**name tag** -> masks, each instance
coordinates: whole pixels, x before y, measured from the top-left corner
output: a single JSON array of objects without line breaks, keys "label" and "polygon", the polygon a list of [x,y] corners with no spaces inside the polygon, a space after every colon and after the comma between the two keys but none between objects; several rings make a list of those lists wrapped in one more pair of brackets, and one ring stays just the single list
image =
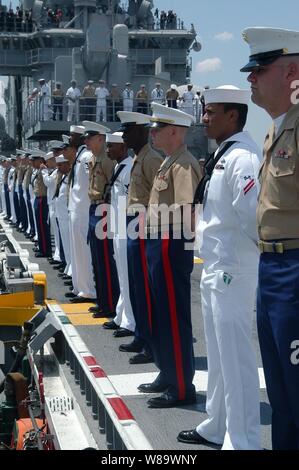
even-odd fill
[{"label": "name tag", "polygon": [[288,154],[284,149],[280,149],[277,153],[273,155],[273,158],[283,159],[287,160],[291,158],[290,154],[289,156]]}]

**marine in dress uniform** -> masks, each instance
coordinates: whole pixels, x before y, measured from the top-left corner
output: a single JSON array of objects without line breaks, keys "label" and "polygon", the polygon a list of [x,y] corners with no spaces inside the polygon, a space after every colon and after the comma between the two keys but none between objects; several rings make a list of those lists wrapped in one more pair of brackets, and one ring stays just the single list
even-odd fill
[{"label": "marine in dress uniform", "polygon": [[128,149],[122,138],[122,132],[115,132],[115,134],[106,134],[107,153],[108,158],[117,163],[114,169],[112,177],[109,183],[109,188],[111,195],[111,230],[113,234],[113,243],[120,289],[120,294],[116,309],[116,316],[114,319],[115,324],[121,327],[113,333],[115,337],[121,337],[134,334],[135,328],[135,321],[132,309],[130,298],[127,253],[126,220],[126,212],[127,198],[130,181],[130,174],[132,166],[132,157],[128,156]]},{"label": "marine in dress uniform", "polygon": [[164,151],[166,157],[155,177],[149,200],[147,228],[149,238],[147,242],[147,261],[153,305],[148,337],[151,342],[156,364],[161,372],[152,384],[141,384],[138,389],[143,392],[165,392],[159,397],[153,398],[148,401],[150,407],[163,408],[191,404],[196,401],[195,387],[192,383],[195,372],[191,318],[191,273],[193,269],[193,251],[188,245],[192,244],[193,236],[191,232],[191,206],[197,186],[201,177],[201,169],[199,163],[188,151],[184,142],[187,131],[194,119],[190,116],[178,110],[152,103],[153,115],[151,119],[151,135],[154,148]]},{"label": "marine in dress uniform", "polygon": [[231,86],[224,86],[204,92],[205,104],[205,115],[203,119],[207,136],[216,140],[219,146],[213,158],[215,163],[208,186],[205,188],[202,219],[198,227],[202,240],[200,254],[204,261],[204,268],[201,280],[201,299],[208,359],[208,385],[206,409],[208,416],[195,430],[181,432],[178,437],[179,441],[190,443],[204,443],[208,441],[222,445],[223,450],[252,450],[261,448],[259,385],[258,370],[255,353],[252,343],[252,324],[256,293],[259,254],[257,245],[256,213],[258,190],[258,175],[261,158],[261,154],[257,146],[248,133],[243,130],[246,122],[250,92]]},{"label": "marine in dress uniform", "polygon": [[243,34],[250,47],[251,52],[249,63],[240,70],[249,73],[248,79],[252,88],[252,101],[266,110],[274,121],[265,141],[264,150],[264,158],[260,174],[261,189],[258,202],[257,217],[260,251],[259,282],[257,311],[258,333],[268,394],[272,412],[272,445],[274,450],[299,449],[299,283],[299,115],[298,92],[293,86],[299,79],[299,31],[294,31],[261,27],[246,29]]},{"label": "marine in dress uniform", "polygon": [[134,232],[132,238],[129,230],[127,242],[129,279],[130,297],[136,324],[134,341],[128,344],[120,345],[119,349],[122,351],[139,353],[129,359],[130,364],[136,364],[152,362],[152,354],[150,345],[146,340],[151,315],[152,305],[149,292],[149,283],[146,262],[146,240],[144,236],[144,228],[146,212],[153,182],[157,172],[161,165],[163,160],[160,154],[153,150],[148,142],[150,130],[148,126],[151,116],[133,112],[118,112],[122,124],[123,138],[128,147],[133,149],[135,153],[131,174],[127,206],[127,224],[129,229],[134,224]]},{"label": "marine in dress uniform", "polygon": [[25,154],[22,150],[17,150],[17,154],[19,154],[20,158],[18,175],[17,180],[18,195],[20,208],[20,226],[19,230],[22,232],[26,232],[28,227],[28,221],[27,210],[25,201],[24,196],[23,186],[23,182],[26,170],[25,161]]},{"label": "marine in dress uniform", "polygon": [[51,257],[52,255],[51,239],[49,219],[49,212],[47,200],[47,188],[43,181],[42,171],[39,166],[44,162],[45,153],[41,151],[36,151],[30,156],[33,160],[33,166],[37,171],[34,176],[32,181],[35,198],[34,201],[34,209],[38,240],[38,247],[39,251],[34,255],[37,257]]},{"label": "marine in dress uniform", "polygon": [[97,306],[91,309],[95,318],[104,317],[108,315],[114,315],[119,296],[119,285],[116,266],[113,254],[113,243],[112,239],[104,235],[104,226],[102,238],[97,232],[97,228],[100,227],[102,219],[105,219],[105,215],[107,211],[104,198],[105,187],[109,182],[116,164],[107,158],[105,146],[106,133],[111,130],[97,123],[87,121],[83,121],[85,128],[85,136],[87,147],[92,153],[92,157],[89,163],[89,184],[88,193],[90,202],[89,209],[89,227],[88,236],[90,248],[97,295]]},{"label": "marine in dress uniform", "polygon": [[84,88],[82,94],[83,99],[84,97],[84,119],[86,120],[90,120],[94,119],[95,115],[95,87],[92,85],[94,84],[93,80],[88,80],[87,84]]},{"label": "marine in dress uniform", "polygon": [[89,163],[92,157],[91,152],[86,149],[84,134],[85,130],[84,126],[74,126],[70,126],[70,133],[71,137],[69,145],[77,148],[76,158],[73,162],[69,175],[69,196],[68,207],[70,218],[70,243],[73,287],[73,295],[72,302],[79,302],[94,301],[96,297],[90,249],[87,243],[89,222],[89,216],[88,212],[89,202],[88,190],[89,174]]}]

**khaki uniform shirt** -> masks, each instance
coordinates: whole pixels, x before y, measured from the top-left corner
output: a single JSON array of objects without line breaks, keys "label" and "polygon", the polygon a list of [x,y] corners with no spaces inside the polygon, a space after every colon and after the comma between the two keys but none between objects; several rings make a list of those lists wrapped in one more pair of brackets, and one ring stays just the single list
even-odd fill
[{"label": "khaki uniform shirt", "polygon": [[17,173],[17,185],[21,185],[23,181],[24,176],[26,169],[26,167],[22,166],[23,167],[19,167]]},{"label": "khaki uniform shirt", "polygon": [[156,207],[162,204],[166,207],[173,206],[172,213],[169,217],[169,221],[174,231],[181,230],[183,223],[182,224],[181,210],[183,206],[190,205],[190,214],[189,223],[191,229],[191,207],[196,189],[202,176],[202,170],[198,162],[188,150],[186,145],[183,145],[168,158],[163,163],[158,171],[154,181],[150,196],[147,221],[148,231],[168,231],[169,226],[167,218],[165,219],[165,215],[164,211],[158,210]]},{"label": "khaki uniform shirt", "polygon": [[29,189],[29,184],[30,186],[31,179],[33,168],[30,166],[29,165],[26,169],[26,171],[24,177],[24,188],[25,190]]},{"label": "khaki uniform shirt", "polygon": [[43,178],[41,170],[38,170],[36,177],[34,178],[33,187],[34,193],[36,197],[46,197],[47,195],[47,188],[44,183],[43,180]]},{"label": "khaki uniform shirt", "polygon": [[163,159],[160,154],[153,150],[149,144],[146,144],[141,150],[138,155],[135,155],[131,172],[131,176],[128,197],[128,214],[134,215],[134,210],[130,206],[138,204],[146,207],[147,208],[154,179],[163,161]]},{"label": "khaki uniform shirt", "polygon": [[8,184],[8,177],[10,168],[5,168],[3,178],[3,182],[4,184]]},{"label": "khaki uniform shirt", "polygon": [[92,85],[91,87],[87,86],[85,87],[84,87],[82,95],[84,97],[95,97],[95,89]]},{"label": "khaki uniform shirt", "polygon": [[260,173],[260,177],[261,189],[258,202],[257,214],[258,230],[260,239],[265,241],[270,240],[278,240],[299,238],[299,105],[294,105],[288,112],[276,136],[274,138],[274,124],[265,140],[264,153],[264,158]]},{"label": "khaki uniform shirt", "polygon": [[148,94],[146,90],[139,90],[136,95],[136,99],[140,102],[147,102],[148,98]]},{"label": "khaki uniform shirt", "polygon": [[54,91],[52,93],[53,96],[56,97],[63,97],[64,95],[63,90],[61,89],[54,89]]},{"label": "khaki uniform shirt", "polygon": [[177,90],[169,89],[168,89],[166,93],[166,100],[177,100],[179,98],[179,94]]},{"label": "khaki uniform shirt", "polygon": [[103,199],[104,190],[106,185],[110,180],[116,163],[108,158],[104,150],[98,157],[93,155],[91,160],[89,163],[89,190],[88,192],[91,204],[96,203],[104,202]]}]

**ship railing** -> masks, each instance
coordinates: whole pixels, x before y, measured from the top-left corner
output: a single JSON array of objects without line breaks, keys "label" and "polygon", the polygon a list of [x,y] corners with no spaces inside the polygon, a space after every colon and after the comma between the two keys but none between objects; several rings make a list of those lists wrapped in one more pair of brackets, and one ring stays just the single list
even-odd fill
[{"label": "ship railing", "polygon": [[33,21],[29,19],[25,18],[16,17],[16,16],[12,17],[5,14],[3,15],[0,14],[0,33],[3,32],[10,32],[31,33],[35,29]]},{"label": "ship railing", "polygon": [[[24,123],[24,127],[26,132],[40,122],[55,121],[75,123],[75,124],[86,120],[96,122],[119,122],[117,111],[134,111],[146,114],[151,114],[151,104],[154,100],[149,100],[141,101],[137,99],[129,100],[123,99],[115,100],[107,99],[106,104],[98,104],[96,98],[81,97],[72,102],[65,97],[52,96],[50,97],[37,97],[32,99],[28,104],[25,110]],[[201,122],[201,104],[199,100],[194,99],[192,106],[186,107],[182,100],[177,100],[177,108],[190,114],[192,114],[196,122]],[[164,99],[159,101],[155,100],[161,104],[172,105]]]}]

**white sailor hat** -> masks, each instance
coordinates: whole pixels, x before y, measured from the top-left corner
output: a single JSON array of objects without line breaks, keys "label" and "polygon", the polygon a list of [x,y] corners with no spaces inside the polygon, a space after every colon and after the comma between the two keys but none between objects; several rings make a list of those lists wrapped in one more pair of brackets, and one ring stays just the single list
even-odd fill
[{"label": "white sailor hat", "polygon": [[171,84],[170,88],[176,90],[177,89],[177,85],[175,84]]},{"label": "white sailor hat", "polygon": [[63,148],[64,146],[64,142],[57,140],[53,140],[49,142],[48,148],[51,150],[58,150]]},{"label": "white sailor hat", "polygon": [[16,154],[19,155],[25,155],[26,153],[24,150],[20,149],[16,149]]},{"label": "white sailor hat", "polygon": [[68,135],[62,135],[63,142],[62,143],[62,147],[63,149],[69,146],[70,142],[70,138],[72,138]]},{"label": "white sailor hat", "polygon": [[108,128],[100,124],[90,121],[83,121],[83,123],[85,130],[85,135],[86,137],[90,136],[99,135],[104,135],[111,132],[111,129]]},{"label": "white sailor hat", "polygon": [[10,158],[12,161],[16,161],[17,159],[18,158],[14,155],[12,154],[11,153]]},{"label": "white sailor hat", "polygon": [[203,95],[206,106],[211,103],[235,103],[248,105],[250,100],[251,92],[248,90],[242,90],[232,85],[226,85],[215,88],[208,89],[203,91]]},{"label": "white sailor hat", "polygon": [[120,130],[125,130],[129,127],[137,125],[139,126],[144,125],[142,126],[149,124],[150,122],[151,115],[144,114],[136,112],[122,111],[118,111],[117,114],[121,122],[121,125]]},{"label": "white sailor hat", "polygon": [[152,106],[153,114],[150,119],[150,127],[154,128],[163,127],[169,125],[184,127],[190,127],[194,122],[194,118],[190,115],[177,109],[172,108],[156,103],[152,103],[151,108]]},{"label": "white sailor hat", "polygon": [[41,82],[46,80],[44,78],[40,78],[39,80],[38,78],[38,82]]},{"label": "white sailor hat", "polygon": [[68,162],[68,159],[65,158],[64,155],[60,155],[55,158],[56,162],[57,163],[61,163]]},{"label": "white sailor hat", "polygon": [[31,159],[38,158],[44,158],[45,156],[45,152],[39,149],[31,149],[30,151],[30,155]]},{"label": "white sailor hat", "polygon": [[45,161],[47,161],[54,157],[54,155],[52,151],[51,151],[47,153],[46,153],[44,157]]},{"label": "white sailor hat", "polygon": [[85,131],[85,127],[84,126],[72,125],[70,127],[70,133],[74,133],[83,135]]},{"label": "white sailor hat", "polygon": [[299,55],[299,31],[295,31],[276,28],[262,27],[251,27],[253,28],[248,28],[243,31],[243,38],[249,45],[251,54],[249,58],[249,62],[241,69],[241,72],[251,72],[254,68],[272,63],[280,57],[288,55]]},{"label": "white sailor hat", "polygon": [[123,132],[115,132],[111,134],[109,133],[106,134],[106,142],[109,143],[113,143],[122,144],[124,143],[123,136]]}]

